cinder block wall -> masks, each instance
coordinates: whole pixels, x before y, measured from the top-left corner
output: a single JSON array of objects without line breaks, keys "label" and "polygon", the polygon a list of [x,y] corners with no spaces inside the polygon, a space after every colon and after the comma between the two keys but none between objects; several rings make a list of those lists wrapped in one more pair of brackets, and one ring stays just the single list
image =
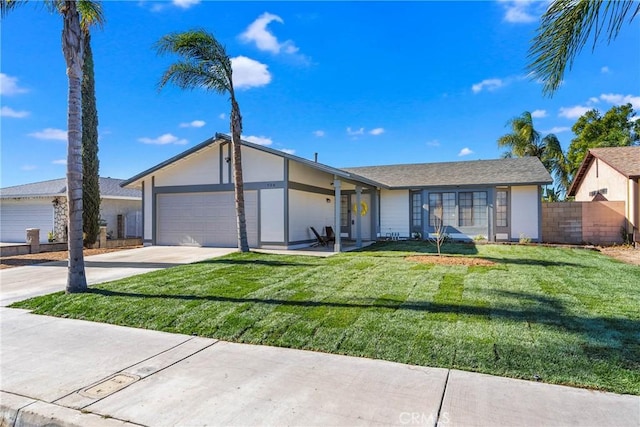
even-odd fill
[{"label": "cinder block wall", "polygon": [[578,244],[582,243],[582,209],[581,202],[543,202],[542,207],[542,237],[544,242],[551,243],[563,243]]},{"label": "cinder block wall", "polygon": [[542,238],[545,243],[559,243],[578,244],[585,243],[605,245],[605,244],[622,243],[620,228],[626,225],[624,202],[542,202]]},{"label": "cinder block wall", "polygon": [[591,243],[600,244],[623,243],[621,228],[626,226],[625,209],[625,203],[621,201],[615,202],[582,202],[583,216],[583,240]]}]

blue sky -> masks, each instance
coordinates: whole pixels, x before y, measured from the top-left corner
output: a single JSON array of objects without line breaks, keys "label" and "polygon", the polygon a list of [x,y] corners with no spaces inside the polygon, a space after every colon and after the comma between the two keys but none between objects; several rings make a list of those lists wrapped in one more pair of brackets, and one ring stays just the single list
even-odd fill
[{"label": "blue sky", "polygon": [[[543,97],[540,84],[526,77],[526,53],[546,2],[199,2],[195,0],[104,2],[105,28],[92,31],[99,119],[101,175],[126,179],[220,132],[229,133],[229,98],[199,90],[186,92],[172,86],[158,92],[157,83],[163,71],[174,58],[157,56],[151,46],[164,34],[199,27],[211,32],[223,43],[232,59],[246,139],[309,159],[319,152],[319,161],[337,167],[500,158],[496,140],[508,130],[505,122],[527,110],[534,114],[536,129],[557,135],[566,149],[573,136],[570,128],[580,115],[592,107],[603,111],[627,101],[640,110],[640,18],[625,27],[612,44],[600,43],[594,51],[585,47],[554,98]],[[1,187],[65,176],[67,79],[60,43],[61,19],[31,2],[2,19],[1,62]]]}]

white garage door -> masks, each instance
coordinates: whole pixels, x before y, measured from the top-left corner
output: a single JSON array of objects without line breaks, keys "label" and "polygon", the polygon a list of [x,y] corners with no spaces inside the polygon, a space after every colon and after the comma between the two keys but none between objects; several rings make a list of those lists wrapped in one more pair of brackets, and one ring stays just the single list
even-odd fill
[{"label": "white garage door", "polygon": [[39,199],[23,199],[17,200],[9,199],[0,200],[0,241],[12,243],[24,243],[26,240],[26,228],[40,228],[40,242],[45,244],[48,240],[48,233],[54,229],[53,208],[51,200]]},{"label": "white garage door", "polygon": [[[215,246],[224,247],[237,247],[237,231],[234,196],[234,192],[219,192],[217,193],[193,193],[161,194],[157,196],[157,225],[156,244],[161,245]],[[257,208],[257,191],[244,191],[248,239],[250,247],[257,247],[258,243]]]}]

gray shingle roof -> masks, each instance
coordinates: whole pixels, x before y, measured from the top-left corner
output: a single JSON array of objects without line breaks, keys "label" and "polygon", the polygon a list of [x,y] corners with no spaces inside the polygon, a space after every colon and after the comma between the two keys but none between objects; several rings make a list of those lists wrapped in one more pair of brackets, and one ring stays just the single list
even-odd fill
[{"label": "gray shingle roof", "polygon": [[628,146],[626,147],[617,147],[595,148],[589,150],[592,155],[602,160],[628,178],[640,176],[640,146]]},{"label": "gray shingle roof", "polygon": [[594,158],[600,159],[609,165],[627,178],[633,178],[640,177],[640,146],[629,146],[625,147],[606,147],[589,149],[576,174],[567,194],[569,196],[575,196]]},{"label": "gray shingle roof", "polygon": [[[9,187],[0,188],[0,198],[30,197],[61,196],[66,195],[66,178],[51,180]],[[141,199],[142,194],[140,190],[124,188],[120,187],[121,179],[107,178],[100,177],[100,192],[102,198],[137,198]]]},{"label": "gray shingle roof", "polygon": [[384,166],[356,167],[340,168],[344,170],[378,182],[390,188],[401,188],[447,186],[491,185],[508,185],[547,184],[552,182],[551,176],[537,157],[452,162],[392,165]]}]

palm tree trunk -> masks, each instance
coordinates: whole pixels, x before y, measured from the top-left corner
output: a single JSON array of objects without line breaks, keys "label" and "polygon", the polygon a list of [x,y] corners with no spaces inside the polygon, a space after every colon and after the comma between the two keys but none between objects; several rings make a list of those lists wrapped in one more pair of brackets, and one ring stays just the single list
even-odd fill
[{"label": "palm tree trunk", "polygon": [[238,246],[241,252],[249,252],[249,248],[247,236],[243,183],[243,179],[241,161],[241,144],[242,122],[239,108],[233,92],[231,92],[231,104],[232,102],[231,117],[232,145],[233,157],[234,187],[237,222]]},{"label": "palm tree trunk", "polygon": [[69,84],[68,95],[68,143],[67,166],[68,233],[68,246],[69,254],[66,293],[85,292],[87,288],[83,255],[82,198],[82,130],[81,126],[82,116],[81,95],[83,56],[82,35],[79,16],[75,1],[66,1],[61,11],[63,16],[62,47],[67,66],[67,72]]}]

